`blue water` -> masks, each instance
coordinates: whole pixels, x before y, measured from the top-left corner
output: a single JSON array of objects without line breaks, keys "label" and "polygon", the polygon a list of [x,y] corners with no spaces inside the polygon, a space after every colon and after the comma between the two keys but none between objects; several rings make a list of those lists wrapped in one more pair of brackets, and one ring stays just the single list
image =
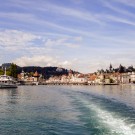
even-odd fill
[{"label": "blue water", "polygon": [[135,135],[135,85],[126,85],[124,86],[20,86],[16,89],[0,89],[0,135]]}]

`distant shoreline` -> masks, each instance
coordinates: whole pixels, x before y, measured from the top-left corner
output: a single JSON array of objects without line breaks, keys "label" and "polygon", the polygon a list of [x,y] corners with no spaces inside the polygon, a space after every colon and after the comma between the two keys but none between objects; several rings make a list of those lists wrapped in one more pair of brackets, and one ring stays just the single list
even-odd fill
[{"label": "distant shoreline", "polygon": [[[41,83],[37,84],[38,85],[86,85],[90,86],[90,85],[94,86],[97,85],[95,86],[100,85],[120,85],[115,83],[113,84],[114,83],[110,84],[112,83],[108,84],[96,84],[82,83]],[[35,83],[27,83],[25,84],[19,84],[21,85],[37,85]]]},{"label": "distant shoreline", "polygon": [[57,85],[56,86],[60,85],[58,86],[63,85],[61,86],[66,85],[72,86],[70,85],[75,86],[109,86],[116,85],[114,86],[118,85],[122,85],[120,86],[125,85],[135,85],[134,83],[128,83],[130,84],[126,83],[128,84],[123,84],[119,83],[121,84],[115,83],[110,83],[106,84],[108,83],[104,84],[96,84],[82,83],[37,83],[39,84],[33,83],[28,83],[24,84],[19,84],[19,86],[39,86],[37,85],[41,86],[42,84],[42,86],[49,85],[55,85],[53,86]]}]

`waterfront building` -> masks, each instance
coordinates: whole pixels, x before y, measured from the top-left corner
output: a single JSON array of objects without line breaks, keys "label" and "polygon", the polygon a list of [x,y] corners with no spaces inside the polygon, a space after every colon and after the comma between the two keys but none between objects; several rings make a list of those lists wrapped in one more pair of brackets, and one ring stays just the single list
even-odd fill
[{"label": "waterfront building", "polygon": [[68,73],[68,76],[71,78],[73,75],[73,71],[70,69]]},{"label": "waterfront building", "polygon": [[120,73],[115,73],[115,72],[111,74],[111,77],[110,77],[113,83],[119,83],[120,81]]},{"label": "waterfront building", "polygon": [[98,84],[104,84],[106,77],[108,74],[103,73],[99,73],[99,71],[95,79],[95,83]]},{"label": "waterfront building", "polygon": [[39,76],[40,76],[38,72],[37,71],[33,74],[34,80],[32,81],[37,82],[39,81]]},{"label": "waterfront building", "polygon": [[87,77],[83,74],[76,74],[72,75],[70,82],[71,81],[73,83],[84,83],[88,82]]},{"label": "waterfront building", "polygon": [[67,75],[62,75],[61,78],[61,82],[64,83],[69,83],[69,79]]},{"label": "waterfront building", "polygon": [[95,80],[95,84],[101,84],[101,81],[98,75]]},{"label": "waterfront building", "polygon": [[27,73],[22,70],[23,71],[19,74],[18,75],[18,81],[22,83],[23,84],[38,84],[35,82],[39,82],[39,79],[41,81],[40,77],[41,79],[42,77],[37,71],[33,74],[34,73]]},{"label": "waterfront building", "polygon": [[121,83],[126,84],[130,83],[131,82],[130,75],[129,73],[122,73],[121,76]]},{"label": "waterfront building", "polygon": [[46,79],[46,83],[61,83],[61,76],[51,76],[47,81]]},{"label": "waterfront building", "polygon": [[18,81],[27,81],[28,78],[27,73],[26,73],[22,70],[23,71],[19,74],[18,74],[17,78],[18,76]]},{"label": "waterfront building", "polygon": [[135,72],[132,72],[130,75],[131,83],[135,83]]},{"label": "waterfront building", "polygon": [[18,79],[22,81],[24,81],[25,76],[25,72],[22,70],[23,71],[19,74],[18,75]]},{"label": "waterfront building", "polygon": [[55,70],[58,72],[62,72],[63,70],[64,69],[59,67]]},{"label": "waterfront building", "polygon": [[105,75],[104,73],[104,78],[103,83],[108,84],[112,83],[111,79],[112,80],[111,78],[112,74],[110,73],[106,73]]},{"label": "waterfront building", "polygon": [[88,84],[95,84],[95,81],[97,77],[98,76],[94,74],[90,74],[88,77]]},{"label": "waterfront building", "polygon": [[116,83],[120,82],[118,80],[119,76],[118,78],[119,74],[120,73],[115,73],[111,72],[113,73],[102,73],[98,74],[96,78],[95,79],[95,83],[98,84],[105,84]]}]

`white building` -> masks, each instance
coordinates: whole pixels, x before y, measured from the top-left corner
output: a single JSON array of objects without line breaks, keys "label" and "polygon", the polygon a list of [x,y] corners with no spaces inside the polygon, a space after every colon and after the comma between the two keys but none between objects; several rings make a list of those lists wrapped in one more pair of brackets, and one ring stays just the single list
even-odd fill
[{"label": "white building", "polygon": [[135,83],[135,72],[132,72],[130,76],[131,82],[134,83]]},{"label": "white building", "polygon": [[76,75],[72,75],[71,80],[72,83],[84,83],[88,82],[87,76],[86,78],[85,75],[81,74],[74,74]]},{"label": "white building", "polygon": [[130,76],[128,73],[123,73],[121,77],[121,82],[124,84],[130,83],[130,79],[131,81]]}]

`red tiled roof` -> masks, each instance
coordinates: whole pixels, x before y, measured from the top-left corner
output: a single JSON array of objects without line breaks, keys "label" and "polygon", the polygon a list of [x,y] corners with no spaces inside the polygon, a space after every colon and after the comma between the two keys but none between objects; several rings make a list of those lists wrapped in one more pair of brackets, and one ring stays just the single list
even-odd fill
[{"label": "red tiled roof", "polygon": [[37,71],[36,71],[33,76],[35,77],[39,77],[39,75]]}]

